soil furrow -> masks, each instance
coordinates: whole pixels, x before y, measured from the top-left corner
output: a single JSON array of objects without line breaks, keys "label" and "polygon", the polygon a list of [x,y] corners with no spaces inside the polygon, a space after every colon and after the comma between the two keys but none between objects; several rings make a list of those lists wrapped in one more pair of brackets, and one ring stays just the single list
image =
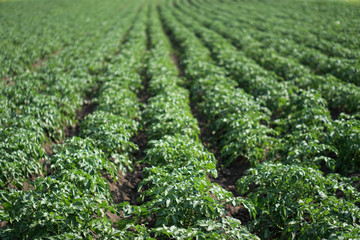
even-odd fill
[{"label": "soil furrow", "polygon": [[[131,140],[134,144],[138,146],[138,150],[132,152],[133,160],[133,170],[125,173],[119,172],[118,179],[115,183],[108,175],[106,178],[110,187],[115,204],[127,201],[132,205],[141,205],[137,200],[140,196],[141,192],[138,191],[138,187],[144,176],[142,171],[145,166],[146,165],[137,163],[145,157],[145,151],[148,141],[147,137],[145,133],[145,127],[140,119],[136,119],[140,124],[141,128],[137,134]],[[148,85],[149,79],[146,74],[146,67],[138,71],[141,76],[143,88],[140,89],[137,94],[138,101],[141,103],[140,110],[143,111],[144,109],[144,104],[147,104],[148,99],[150,98],[150,94],[148,92]],[[146,30],[147,38],[147,52],[150,47],[150,41],[149,37],[148,30]],[[127,41],[124,39],[123,44]],[[146,56],[143,60],[146,61]],[[132,26],[127,33],[131,30]]]},{"label": "soil furrow", "polygon": [[[226,168],[223,167],[224,163],[220,151],[218,140],[213,134],[206,116],[203,115],[197,107],[194,101],[194,97],[191,91],[191,85],[186,84],[188,89],[190,92],[190,106],[192,114],[198,122],[200,130],[199,138],[206,150],[213,153],[217,161],[217,167],[218,177],[216,178],[208,174],[208,178],[212,183],[216,183],[224,189],[232,193],[234,197],[240,197],[236,187],[236,181],[243,176],[245,171],[250,167],[249,163],[244,159],[238,161],[236,160],[230,167]],[[233,206],[232,204],[228,204],[223,207],[225,207],[226,215],[240,220],[242,225],[246,225],[251,219],[248,210],[242,206]],[[163,21],[161,21],[163,30],[168,37],[172,46],[173,52],[171,55],[171,59],[179,70],[179,76],[183,77],[185,74],[184,70],[181,65],[181,48],[176,43],[172,37],[171,33],[167,32]]]},{"label": "soil furrow", "polygon": [[[199,138],[206,149],[210,152],[214,154],[217,161],[217,165],[218,177],[216,178],[209,176],[211,182],[219,184],[220,186],[229,191],[232,192],[235,197],[239,196],[236,186],[236,181],[241,178],[246,170],[250,167],[249,163],[244,159],[235,160],[231,166],[224,168],[223,166],[224,162],[221,155],[218,142],[215,136],[214,137],[211,130],[208,126],[207,118],[197,109],[196,104],[193,100],[193,94],[191,93],[191,89],[187,89],[190,91],[190,105],[193,116],[197,119],[200,129],[200,134]],[[179,47],[172,41],[170,35],[169,37],[170,41],[174,50],[171,54],[171,58],[173,62],[179,71],[179,76],[184,76],[184,70],[181,66],[181,62],[179,54]]]}]

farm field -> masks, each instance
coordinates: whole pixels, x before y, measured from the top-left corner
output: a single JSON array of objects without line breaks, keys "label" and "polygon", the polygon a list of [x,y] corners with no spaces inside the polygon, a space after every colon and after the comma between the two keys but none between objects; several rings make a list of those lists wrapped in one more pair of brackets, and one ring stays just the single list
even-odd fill
[{"label": "farm field", "polygon": [[360,239],[360,1],[354,0],[111,0],[102,1],[86,0],[2,0],[0,6],[0,239],[305,239]]}]

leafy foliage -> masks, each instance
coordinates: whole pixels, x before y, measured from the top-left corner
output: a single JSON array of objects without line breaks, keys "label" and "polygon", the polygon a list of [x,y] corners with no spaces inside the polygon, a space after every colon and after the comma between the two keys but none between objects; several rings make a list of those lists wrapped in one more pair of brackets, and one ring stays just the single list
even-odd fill
[{"label": "leafy foliage", "polygon": [[[357,6],[345,2],[303,1],[215,1],[191,0],[151,1],[144,5],[144,1],[106,2],[63,0],[60,5],[57,1],[32,3],[6,1],[1,3],[0,88],[0,239],[260,239],[357,239],[360,234],[359,169],[360,150],[359,30],[355,23],[359,13]],[[144,177],[138,187],[140,196],[134,206],[127,202],[112,204],[114,187],[127,188],[126,183],[117,183],[119,172],[130,174],[137,163],[143,164]],[[208,147],[215,148],[221,159],[221,167],[237,166],[244,160],[252,167],[236,183],[242,197],[235,197],[211,179],[218,177],[217,162]],[[232,207],[246,209],[245,223],[238,221]],[[147,143],[145,151],[132,142],[144,133],[147,139],[140,139],[141,146]],[[134,163],[133,151],[144,159]],[[57,144],[51,152],[48,147]],[[115,215],[121,219],[113,221]]]},{"label": "leafy foliage", "polygon": [[104,237],[112,234],[111,221],[105,216],[104,212],[111,209],[104,198],[97,196],[95,199],[93,194],[83,192],[72,183],[64,181],[64,182],[48,177],[44,179],[39,178],[34,183],[34,190],[28,191],[17,191],[13,190],[9,192],[1,191],[1,201],[5,212],[0,212],[0,218],[9,222],[14,228],[2,229],[0,232],[1,237],[6,239],[17,238],[41,238],[48,237],[52,235],[59,235],[78,238],[91,238],[93,233]]},{"label": "leafy foliage", "polygon": [[289,165],[264,163],[255,168],[249,169],[246,175],[236,183],[241,194],[246,194],[253,201],[260,214],[258,218],[252,223],[256,230],[260,230],[264,238],[268,238],[275,232],[279,232],[283,238],[295,238],[306,239],[307,237],[324,238],[328,238],[333,235],[341,235],[345,236],[349,234],[355,237],[359,229],[358,221],[359,217],[359,192],[349,184],[350,180],[341,177],[335,174],[325,176],[319,171],[311,168],[294,165]]}]

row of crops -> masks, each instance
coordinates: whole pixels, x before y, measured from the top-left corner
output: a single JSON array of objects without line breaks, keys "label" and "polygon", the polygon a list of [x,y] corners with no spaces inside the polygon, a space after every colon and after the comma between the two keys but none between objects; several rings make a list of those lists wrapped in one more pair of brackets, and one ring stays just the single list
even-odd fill
[{"label": "row of crops", "polygon": [[0,239],[358,239],[360,235],[360,93],[359,4],[346,2],[306,1],[189,0],[137,1],[44,1],[21,0],[0,2],[1,35],[0,58]]}]

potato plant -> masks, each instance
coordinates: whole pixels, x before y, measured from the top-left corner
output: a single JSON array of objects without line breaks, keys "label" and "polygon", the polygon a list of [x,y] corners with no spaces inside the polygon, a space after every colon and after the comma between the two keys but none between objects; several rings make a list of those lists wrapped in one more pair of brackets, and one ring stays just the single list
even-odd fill
[{"label": "potato plant", "polygon": [[359,116],[360,46],[359,4],[355,1],[334,1],[172,0],[44,1],[0,1],[0,239],[269,239],[357,239],[360,234],[359,170],[360,148]]}]

